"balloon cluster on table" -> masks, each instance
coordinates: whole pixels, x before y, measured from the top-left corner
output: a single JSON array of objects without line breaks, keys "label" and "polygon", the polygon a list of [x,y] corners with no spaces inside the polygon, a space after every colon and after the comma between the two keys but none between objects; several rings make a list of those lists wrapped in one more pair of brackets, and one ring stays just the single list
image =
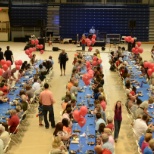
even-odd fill
[{"label": "balloon cluster on table", "polygon": [[92,39],[86,38],[86,43],[89,48],[88,51],[92,51],[93,48],[91,47],[95,44],[96,40],[96,35],[94,33],[92,36]]},{"label": "balloon cluster on table", "polygon": [[87,114],[88,110],[86,106],[81,106],[80,110],[74,110],[73,115],[74,120],[78,122],[79,126],[82,127],[84,126],[86,122],[85,115]]},{"label": "balloon cluster on table", "polygon": [[123,39],[127,42],[130,43],[134,43],[134,38],[130,37],[132,36],[127,36]]},{"label": "balloon cluster on table", "polygon": [[25,54],[28,55],[28,56],[31,60],[32,56],[32,52],[39,50],[41,55],[42,54],[44,53],[44,50],[41,49],[43,49],[43,45],[41,44],[39,44],[39,40],[35,39],[36,40],[31,40],[31,44],[35,46],[36,47],[31,47],[25,50]]},{"label": "balloon cluster on table", "polygon": [[[11,65],[11,61],[9,60],[7,60],[7,61],[3,59],[3,60],[0,61],[0,63],[2,68],[0,68],[0,75],[1,77],[4,72],[5,70],[6,72]],[[18,71],[19,70],[22,64],[22,60],[16,60],[15,63],[15,67]]]},{"label": "balloon cluster on table", "polygon": [[147,68],[148,69],[147,72],[149,76],[153,75],[151,74],[154,73],[154,63],[148,62],[144,62],[144,68]]},{"label": "balloon cluster on table", "polygon": [[94,71],[92,70],[92,66],[97,66],[97,65],[102,63],[102,60],[97,58],[98,57],[94,56],[92,61],[90,64],[90,61],[86,61],[87,74],[86,72],[82,77],[83,83],[84,81],[85,85],[89,85],[90,83],[90,79],[92,79],[94,75]]},{"label": "balloon cluster on table", "polygon": [[141,48],[141,42],[137,42],[135,47],[133,49],[132,47],[132,52],[135,54],[139,54],[143,53],[143,48]]}]

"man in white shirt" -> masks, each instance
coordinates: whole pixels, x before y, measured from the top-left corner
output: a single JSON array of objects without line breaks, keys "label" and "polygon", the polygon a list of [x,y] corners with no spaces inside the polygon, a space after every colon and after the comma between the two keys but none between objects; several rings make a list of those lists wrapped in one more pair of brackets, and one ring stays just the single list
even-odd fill
[{"label": "man in white shirt", "polygon": [[144,134],[148,128],[149,127],[152,127],[152,125],[151,123],[148,127],[147,125],[147,123],[146,123],[148,119],[148,115],[144,114],[143,115],[141,119],[136,119],[134,123],[134,126],[133,127],[137,137],[138,137],[138,138],[142,136],[142,134]]},{"label": "man in white shirt", "polygon": [[41,88],[40,83],[39,83],[37,78],[34,78],[34,82],[32,86],[32,89],[35,91],[40,91]]},{"label": "man in white shirt", "polygon": [[0,140],[1,138],[4,144],[4,147],[7,145],[10,139],[10,136],[8,132],[4,130],[6,129],[5,128],[1,123],[0,126]]},{"label": "man in white shirt", "polygon": [[101,114],[102,113],[96,113],[96,120],[97,118],[96,122],[96,126],[95,130],[98,131],[99,127],[100,124],[103,123],[106,125],[105,121],[102,119]]},{"label": "man in white shirt", "polygon": [[90,34],[95,34],[95,30],[93,26],[92,27],[89,31]]}]

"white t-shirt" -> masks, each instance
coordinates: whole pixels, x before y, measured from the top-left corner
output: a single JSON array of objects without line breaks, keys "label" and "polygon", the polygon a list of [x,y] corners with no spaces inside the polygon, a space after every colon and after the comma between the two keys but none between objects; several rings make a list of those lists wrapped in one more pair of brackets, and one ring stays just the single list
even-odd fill
[{"label": "white t-shirt", "polygon": [[39,91],[40,89],[40,83],[36,82],[32,85],[32,89],[35,91]]},{"label": "white t-shirt", "polygon": [[140,137],[141,137],[143,133],[145,133],[148,127],[146,123],[146,122],[141,119],[136,119],[134,123],[134,130],[137,136]]}]

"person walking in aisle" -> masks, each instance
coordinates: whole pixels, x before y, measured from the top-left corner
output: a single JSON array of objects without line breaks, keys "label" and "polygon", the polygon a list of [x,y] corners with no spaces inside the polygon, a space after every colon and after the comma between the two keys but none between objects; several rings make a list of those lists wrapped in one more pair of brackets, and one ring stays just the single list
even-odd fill
[{"label": "person walking in aisle", "polygon": [[64,75],[65,77],[66,63],[68,60],[68,56],[66,52],[64,51],[66,50],[61,50],[63,51],[59,54],[59,58],[58,58],[60,65],[61,75],[59,76],[62,76],[62,72],[64,71]]},{"label": "person walking in aisle", "polygon": [[85,51],[86,42],[86,38],[84,34],[83,33],[80,43],[81,41],[82,51]]},{"label": "person walking in aisle", "polygon": [[4,54],[6,61],[8,60],[12,61],[11,62],[12,65],[14,60],[12,51],[11,51],[9,46],[5,47],[8,49],[4,52]]},{"label": "person walking in aisle", "polygon": [[40,99],[39,99],[41,104],[43,105],[42,107],[43,111],[45,126],[47,130],[49,127],[49,123],[47,118],[47,114],[49,111],[49,120],[51,123],[51,127],[54,128],[55,126],[54,114],[53,105],[55,102],[55,100],[54,100],[52,92],[49,90],[49,85],[50,84],[46,83],[44,85],[45,90],[40,93]]},{"label": "person walking in aisle", "polygon": [[116,143],[118,138],[118,137],[120,130],[122,119],[122,106],[121,101],[117,101],[114,109],[114,139]]}]

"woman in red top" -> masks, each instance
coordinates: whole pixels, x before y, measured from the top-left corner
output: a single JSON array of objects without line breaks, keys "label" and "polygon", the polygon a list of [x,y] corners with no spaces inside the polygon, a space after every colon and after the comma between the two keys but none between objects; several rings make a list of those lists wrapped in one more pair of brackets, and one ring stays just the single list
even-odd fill
[{"label": "woman in red top", "polygon": [[85,51],[86,42],[86,38],[84,34],[83,33],[81,40],[82,51]]},{"label": "woman in red top", "polygon": [[118,138],[118,137],[120,130],[122,118],[122,106],[121,101],[117,101],[114,109],[114,139],[116,143]]}]

